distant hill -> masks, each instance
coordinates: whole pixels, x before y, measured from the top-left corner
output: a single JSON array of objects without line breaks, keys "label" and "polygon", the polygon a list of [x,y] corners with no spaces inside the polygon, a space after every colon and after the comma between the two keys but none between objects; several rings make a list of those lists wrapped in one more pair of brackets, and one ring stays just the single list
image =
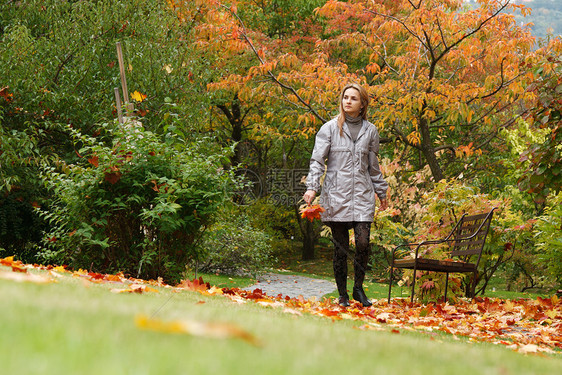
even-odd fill
[{"label": "distant hill", "polygon": [[562,35],[562,0],[515,0],[515,3],[521,3],[531,8],[532,12],[531,15],[524,18],[520,16],[515,17],[521,22],[526,23],[532,22],[534,25],[532,28],[533,35],[544,38],[549,30],[554,36],[558,36]]},{"label": "distant hill", "polygon": [[[533,35],[540,38],[545,38],[549,31],[555,36],[562,36],[562,0],[513,0],[513,3],[522,4],[532,9],[532,14],[524,18],[520,15],[516,15],[517,21],[521,24],[533,23],[532,30]],[[465,0],[465,3],[475,3],[475,0]]]}]

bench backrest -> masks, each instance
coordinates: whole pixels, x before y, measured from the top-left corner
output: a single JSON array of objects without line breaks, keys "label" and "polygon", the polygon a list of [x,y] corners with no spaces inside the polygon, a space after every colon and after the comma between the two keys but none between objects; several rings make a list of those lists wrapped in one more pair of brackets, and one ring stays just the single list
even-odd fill
[{"label": "bench backrest", "polygon": [[477,255],[478,257],[476,264],[480,262],[481,255],[489,229],[494,209],[489,212],[480,214],[463,216],[455,232],[454,237],[455,241],[451,252],[451,256],[458,257],[467,262],[473,255]]}]

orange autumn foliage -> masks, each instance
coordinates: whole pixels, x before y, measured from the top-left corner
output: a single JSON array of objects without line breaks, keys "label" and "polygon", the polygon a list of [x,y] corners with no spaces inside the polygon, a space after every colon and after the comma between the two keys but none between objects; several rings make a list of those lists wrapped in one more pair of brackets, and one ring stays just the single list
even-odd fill
[{"label": "orange autumn foliage", "polygon": [[315,219],[320,219],[321,217],[321,213],[325,212],[324,208],[317,204],[315,205],[311,205],[301,209],[300,211],[301,215],[302,218],[306,218],[307,219],[311,222]]}]

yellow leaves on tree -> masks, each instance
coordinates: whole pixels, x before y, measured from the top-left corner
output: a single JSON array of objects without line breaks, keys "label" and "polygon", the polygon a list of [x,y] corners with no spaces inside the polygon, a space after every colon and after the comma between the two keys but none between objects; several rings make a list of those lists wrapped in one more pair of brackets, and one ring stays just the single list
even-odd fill
[{"label": "yellow leaves on tree", "polygon": [[408,142],[412,144],[413,145],[418,145],[421,143],[420,136],[419,132],[415,131],[412,131],[407,137]]},{"label": "yellow leaves on tree", "polygon": [[134,91],[131,95],[131,98],[136,101],[140,103],[141,102],[148,97],[146,96],[148,95],[143,94],[138,91]]}]

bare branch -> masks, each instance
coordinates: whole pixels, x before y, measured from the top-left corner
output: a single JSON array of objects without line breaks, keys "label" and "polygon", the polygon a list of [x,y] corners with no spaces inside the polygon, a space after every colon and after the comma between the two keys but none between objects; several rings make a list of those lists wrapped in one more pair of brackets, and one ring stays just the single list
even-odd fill
[{"label": "bare branch", "polygon": [[444,35],[443,30],[440,24],[439,18],[437,18],[437,26],[440,33],[443,44],[446,50],[448,48],[446,40]]},{"label": "bare branch", "polygon": [[424,43],[424,42],[420,36],[418,35],[407,26],[404,21],[399,19],[396,17],[389,15],[380,13],[373,10],[365,9],[365,12],[387,18],[399,23],[400,24],[414,37],[428,49],[430,48]]},{"label": "bare branch", "polygon": [[[277,77],[273,74],[271,70],[267,70],[267,74],[271,79],[271,80],[277,84],[281,87],[291,92],[297,99],[300,102],[317,118],[322,122],[327,122],[327,119],[325,119],[307,102],[300,96],[294,88],[288,85],[283,83],[277,79]],[[247,32],[245,25],[238,15],[238,14],[234,12],[228,7],[224,5],[220,5],[226,9],[237,19],[243,30],[242,35],[248,44],[259,61],[262,66],[266,63],[259,54],[250,38],[248,37]]]},{"label": "bare branch", "polygon": [[444,49],[441,54],[437,57],[436,62],[445,56],[450,50],[481,30],[485,25],[493,19],[505,9],[509,3],[509,0],[499,8],[499,9],[484,20],[470,32],[464,35],[452,44]]},{"label": "bare branch", "polygon": [[455,152],[455,150],[453,146],[451,145],[443,145],[436,147],[433,149],[435,153],[436,152],[442,150],[448,150],[454,154]]},{"label": "bare branch", "polygon": [[410,0],[408,0],[408,1],[413,8],[415,9],[419,9],[421,5],[422,1],[423,0],[420,0],[417,6]]},{"label": "bare branch", "polygon": [[365,34],[362,34],[363,38],[362,37],[362,42],[368,47],[372,49],[374,53],[381,57],[386,66],[393,72],[396,74],[400,74],[399,73],[394,67],[393,68],[387,60],[387,56],[388,56],[387,52],[386,43],[376,34],[374,34],[375,37],[380,40],[381,44],[382,48],[383,46],[384,55],[374,48],[372,46],[365,38]]}]

